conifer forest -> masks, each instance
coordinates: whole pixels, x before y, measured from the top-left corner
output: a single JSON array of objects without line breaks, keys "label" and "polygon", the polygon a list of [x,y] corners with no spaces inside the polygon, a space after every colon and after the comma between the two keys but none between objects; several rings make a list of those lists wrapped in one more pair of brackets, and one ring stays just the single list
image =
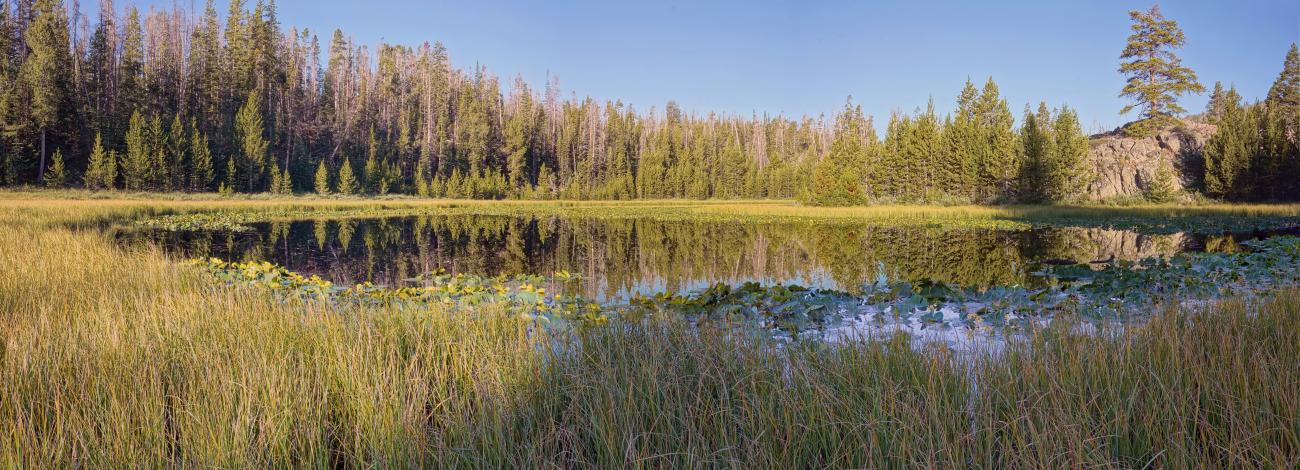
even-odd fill
[{"label": "conifer forest", "polygon": [[[795,198],[817,205],[853,205],[874,202],[1070,202],[1085,199],[1094,171],[1088,159],[1088,138],[1069,103],[1008,103],[993,78],[966,80],[951,114],[937,115],[933,106],[879,117],[864,115],[851,98],[830,115],[800,116],[685,113],[675,102],[640,110],[615,100],[602,102],[561,89],[557,79],[533,88],[520,78],[497,77],[484,65],[471,70],[456,69],[441,43],[361,45],[344,33],[297,30],[278,17],[275,1],[213,3],[192,14],[178,6],[145,10],[102,0],[92,25],[78,3],[53,0],[0,1],[0,121],[0,180],[2,184],[158,191],[274,193],[405,194],[432,197],[499,199]],[[1205,151],[1204,169],[1191,177],[1198,192],[1224,200],[1294,200],[1300,192],[1295,137],[1300,97],[1300,57],[1292,44],[1273,87],[1263,101],[1251,102],[1216,83],[1211,104],[1198,118],[1220,126]],[[1184,116],[1176,96],[1206,89],[1173,53],[1186,42],[1180,29],[1156,10],[1138,13],[1120,71],[1132,77],[1122,93],[1134,97],[1135,133]],[[875,119],[888,121],[878,136]]]},{"label": "conifer forest", "polygon": [[595,0],[0,0],[0,469],[235,468],[1024,468],[1300,468],[1300,5],[1293,0],[1132,2],[753,0],[610,2]]}]

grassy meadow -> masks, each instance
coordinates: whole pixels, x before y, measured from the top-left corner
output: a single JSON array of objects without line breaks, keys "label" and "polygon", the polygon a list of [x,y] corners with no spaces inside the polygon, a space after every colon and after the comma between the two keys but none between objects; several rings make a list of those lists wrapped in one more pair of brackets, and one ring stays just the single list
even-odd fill
[{"label": "grassy meadow", "polygon": [[866,337],[835,344],[811,341],[780,344],[768,337],[662,319],[549,334],[490,304],[469,315],[453,315],[436,307],[389,309],[278,298],[263,290],[220,284],[157,249],[121,247],[99,229],[107,224],[169,214],[239,211],[286,215],[299,211],[498,210],[502,207],[644,214],[906,220],[913,217],[984,221],[1016,220],[1031,217],[1153,217],[1197,213],[1228,217],[1300,215],[1300,206],[1158,207],[1127,208],[951,207],[806,208],[779,201],[580,203],[279,199],[0,192],[0,468],[231,467],[732,467],[736,468],[951,467],[1019,468],[1156,467],[1294,468],[1300,464],[1300,288],[1285,288],[1256,299],[1227,299],[1197,309],[1167,307],[1145,326],[1088,333],[1064,320],[999,348],[959,354],[938,343],[917,349],[906,337]]}]

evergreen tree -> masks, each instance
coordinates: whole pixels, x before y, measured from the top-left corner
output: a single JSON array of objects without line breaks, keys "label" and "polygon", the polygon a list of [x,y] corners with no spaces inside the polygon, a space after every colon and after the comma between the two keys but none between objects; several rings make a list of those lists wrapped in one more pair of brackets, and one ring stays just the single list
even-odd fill
[{"label": "evergreen tree", "polygon": [[1265,102],[1270,106],[1284,109],[1293,115],[1300,112],[1300,50],[1294,42],[1287,53],[1282,71],[1270,88]]},{"label": "evergreen tree", "polygon": [[516,109],[505,128],[505,149],[507,156],[506,170],[511,191],[517,191],[528,182],[527,167],[533,145],[533,129],[532,96],[521,77],[515,81]]},{"label": "evergreen tree", "polygon": [[25,31],[23,42],[28,51],[19,72],[19,87],[26,100],[27,118],[39,133],[39,164],[37,174],[38,179],[43,178],[47,156],[46,152],[48,132],[66,118],[71,110],[68,104],[71,90],[68,71],[73,67],[70,53],[66,12],[58,0],[37,0],[32,8],[33,19]]},{"label": "evergreen tree", "polygon": [[1224,112],[1224,108],[1226,107],[1225,96],[1226,91],[1223,87],[1221,82],[1216,81],[1212,90],[1210,98],[1207,104],[1205,115],[1208,122],[1212,124],[1218,124]]},{"label": "evergreen tree", "polygon": [[89,189],[113,189],[116,177],[116,165],[114,159],[104,148],[101,133],[96,133],[94,145],[88,161],[87,168],[83,176],[83,185]]},{"label": "evergreen tree", "polygon": [[232,156],[228,156],[226,159],[226,179],[219,185],[218,190],[219,192],[224,194],[233,192],[237,178],[236,157]]},{"label": "evergreen tree", "polygon": [[64,166],[64,162],[61,150],[56,150],[52,157],[50,166],[44,175],[44,182],[45,186],[53,188],[59,188],[64,186],[67,181],[67,174]]},{"label": "evergreen tree", "polygon": [[1093,173],[1087,158],[1088,148],[1088,138],[1083,132],[1075,111],[1063,105],[1054,118],[1052,131],[1054,143],[1047,175],[1048,179],[1045,194],[1047,200],[1054,202],[1067,202],[1076,200],[1082,197],[1093,179]]},{"label": "evergreen tree", "polygon": [[211,150],[207,136],[200,134],[196,123],[192,120],[190,124],[190,137],[189,142],[191,146],[190,154],[191,158],[190,167],[190,177],[189,186],[192,191],[205,191],[209,189],[215,178],[215,172]]},{"label": "evergreen tree", "polygon": [[1270,191],[1268,195],[1269,199],[1283,199],[1296,200],[1300,199],[1300,51],[1293,42],[1286,56],[1283,69],[1271,87],[1265,101],[1266,111],[1263,125],[1264,143],[1269,160]]},{"label": "evergreen tree", "polygon": [[277,162],[273,161],[271,165],[271,183],[269,189],[270,193],[284,195],[291,195],[293,191],[292,181],[287,169],[281,170]]},{"label": "evergreen tree", "polygon": [[265,139],[260,94],[256,90],[248,92],[244,104],[240,108],[235,119],[236,132],[239,137],[240,149],[239,162],[241,166],[239,170],[245,180],[244,185],[246,190],[252,192],[257,190],[260,178],[266,169],[269,142]]},{"label": "evergreen tree", "polygon": [[139,191],[146,189],[151,177],[150,167],[151,163],[145,120],[137,109],[131,116],[126,137],[126,153],[122,168],[123,177],[126,190]]},{"label": "evergreen tree", "polygon": [[1205,145],[1203,152],[1205,163],[1205,184],[1207,193],[1213,197],[1233,199],[1240,199],[1253,190],[1248,180],[1251,170],[1251,164],[1258,147],[1258,125],[1253,115],[1241,106],[1240,98],[1235,89],[1231,87],[1224,97],[1225,106],[1218,129]]},{"label": "evergreen tree", "polygon": [[138,9],[133,5],[128,8],[127,17],[125,22],[120,55],[118,61],[116,92],[117,98],[115,107],[125,113],[133,113],[144,108],[145,102],[144,51],[144,36]]},{"label": "evergreen tree", "polygon": [[1144,189],[1144,198],[1150,202],[1163,204],[1172,202],[1176,200],[1177,193],[1174,187],[1172,171],[1162,161],[1152,179]]},{"label": "evergreen tree", "polygon": [[977,120],[976,109],[976,102],[979,92],[968,78],[958,98],[956,110],[952,118],[945,120],[943,127],[943,139],[942,158],[938,166],[939,184],[951,194],[972,199],[979,196],[975,190],[981,184],[979,170],[980,157],[982,152],[981,123]]},{"label": "evergreen tree", "polygon": [[982,199],[1012,198],[1019,176],[1018,172],[1021,165],[1017,152],[1018,140],[1014,127],[1014,118],[1006,101],[1000,95],[1000,89],[990,76],[984,86],[975,106],[975,118],[977,122],[977,132],[980,136],[979,155],[978,160],[980,168],[982,195]]},{"label": "evergreen tree", "polygon": [[363,180],[365,184],[364,192],[375,194],[379,193],[379,190],[383,177],[377,157],[378,151],[378,146],[376,136],[373,128],[371,128],[368,151],[368,156],[363,168]]},{"label": "evergreen tree", "polygon": [[284,195],[292,195],[294,191],[294,187],[291,175],[287,167],[282,170],[280,181],[281,184],[278,193]]},{"label": "evergreen tree", "polygon": [[149,176],[147,185],[153,190],[164,191],[168,190],[167,184],[170,177],[170,170],[169,165],[171,158],[168,154],[167,137],[161,119],[155,114],[149,122],[149,127],[146,133],[147,151],[149,158]]},{"label": "evergreen tree", "polygon": [[328,196],[331,192],[329,178],[329,173],[324,160],[321,160],[315,173],[314,180],[314,189],[317,194],[321,196]]},{"label": "evergreen tree", "polygon": [[352,169],[349,159],[344,158],[343,163],[338,172],[336,188],[338,194],[345,195],[352,195],[357,194],[360,190],[357,179]]},{"label": "evergreen tree", "polygon": [[167,129],[165,141],[167,158],[166,163],[169,177],[167,182],[168,190],[182,190],[188,186],[188,176],[193,173],[191,148],[188,131],[183,125],[178,112],[173,118]]},{"label": "evergreen tree", "polygon": [[837,206],[858,205],[867,202],[864,186],[863,172],[866,162],[866,122],[861,112],[861,108],[853,106],[851,102],[846,102],[844,109],[836,119],[837,130],[836,137],[827,156],[818,163],[814,170],[812,182],[806,202],[816,205]]},{"label": "evergreen tree", "polygon": [[1026,106],[1023,122],[1020,129],[1020,145],[1024,153],[1020,182],[1020,199],[1030,202],[1048,202],[1047,191],[1050,167],[1053,140],[1051,134],[1050,114],[1046,112],[1046,103],[1040,103],[1039,110],[1036,115]]},{"label": "evergreen tree", "polygon": [[1147,135],[1157,127],[1168,123],[1185,111],[1176,101],[1183,94],[1204,92],[1204,88],[1198,81],[1195,72],[1184,66],[1174,50],[1182,48],[1186,42],[1184,34],[1175,21],[1164,18],[1157,5],[1145,12],[1130,11],[1133,34],[1129,36],[1127,44],[1120,57],[1122,61],[1119,71],[1129,77],[1119,96],[1131,98],[1135,102],[1123,108],[1120,114],[1125,114],[1140,107],[1143,122],[1127,127],[1125,132],[1139,136]]}]

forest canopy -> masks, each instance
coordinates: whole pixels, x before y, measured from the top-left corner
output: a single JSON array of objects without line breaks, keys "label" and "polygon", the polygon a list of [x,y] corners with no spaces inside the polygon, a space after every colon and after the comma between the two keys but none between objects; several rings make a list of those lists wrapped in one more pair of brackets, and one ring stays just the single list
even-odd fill
[{"label": "forest canopy", "polygon": [[[1025,106],[1018,120],[991,77],[979,85],[968,79],[951,114],[937,115],[933,107],[891,114],[883,136],[877,136],[874,121],[849,99],[835,117],[685,113],[675,102],[647,110],[562,92],[554,79],[535,90],[520,77],[504,81],[480,65],[471,71],[454,68],[443,44],[363,46],[336,29],[323,45],[316,32],[282,26],[274,1],[230,1],[223,19],[212,0],[196,16],[177,7],[142,12],[133,4],[120,9],[104,0],[93,25],[80,11],[57,0],[0,0],[0,184],[64,186],[126,190],[366,194],[404,193],[429,197],[620,199],[643,198],[798,198],[809,203],[838,205],[877,202],[1068,202],[1083,198],[1093,177],[1079,117],[1066,104]],[[1294,165],[1296,73],[1290,57],[1278,92],[1256,118],[1229,102],[1222,114],[1235,133],[1259,135],[1245,144],[1225,136],[1215,143],[1211,195],[1232,198],[1275,198],[1293,194],[1290,187],[1272,182],[1221,190],[1220,185]],[[1146,114],[1163,118],[1180,111],[1164,89],[1126,93],[1146,101]],[[1149,44],[1124,51],[1124,58],[1150,53],[1178,64],[1175,56]],[[1177,30],[1171,21],[1134,14],[1149,26]]]}]

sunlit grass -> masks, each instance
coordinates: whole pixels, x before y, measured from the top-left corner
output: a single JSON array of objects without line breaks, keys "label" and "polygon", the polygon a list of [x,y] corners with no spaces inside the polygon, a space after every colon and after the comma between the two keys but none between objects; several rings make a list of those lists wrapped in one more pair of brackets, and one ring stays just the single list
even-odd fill
[{"label": "sunlit grass", "polygon": [[[1295,468],[1300,455],[1300,289],[1284,289],[1260,300],[1227,300],[1202,311],[1167,310],[1146,326],[1090,334],[1075,332],[1065,321],[1000,350],[958,354],[939,345],[917,348],[907,338],[864,338],[833,345],[813,342],[784,345],[729,329],[699,329],[668,319],[547,335],[492,305],[471,316],[451,315],[434,307],[381,309],[278,298],[263,290],[223,286],[156,250],[122,248],[91,227],[110,221],[183,211],[279,207],[374,207],[368,201],[236,201],[62,200],[40,195],[26,201],[8,193],[0,201],[0,467],[38,468],[371,466],[550,467],[596,466],[785,468],[908,467],[1072,468],[1106,466]],[[746,211],[750,203],[694,204],[692,210]],[[860,217],[880,208],[825,211],[828,217]],[[804,208],[767,201],[752,211],[790,211]],[[454,204],[450,202],[385,202],[379,204]],[[1228,211],[1294,211],[1230,207]]]}]

